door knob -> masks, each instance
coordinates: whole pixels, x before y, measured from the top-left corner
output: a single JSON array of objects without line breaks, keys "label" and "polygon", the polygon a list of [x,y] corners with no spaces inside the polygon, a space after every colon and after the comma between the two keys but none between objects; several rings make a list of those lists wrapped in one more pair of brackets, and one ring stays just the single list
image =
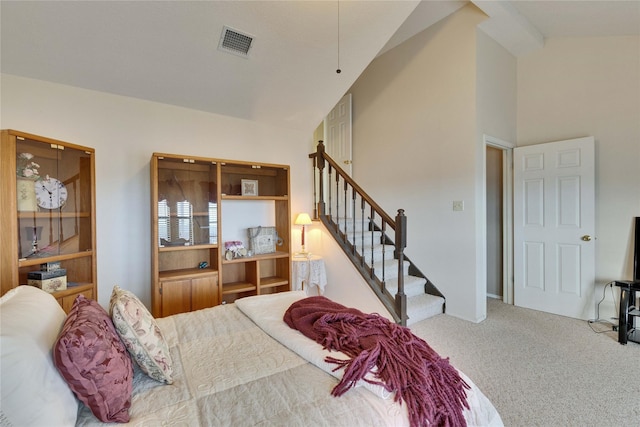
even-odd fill
[{"label": "door knob", "polygon": [[586,242],[593,240],[591,239],[593,238],[589,235],[584,235],[581,237],[581,241],[582,240]]},{"label": "door knob", "polygon": [[352,164],[352,161],[350,160],[344,160],[344,164],[348,164],[346,165]]}]

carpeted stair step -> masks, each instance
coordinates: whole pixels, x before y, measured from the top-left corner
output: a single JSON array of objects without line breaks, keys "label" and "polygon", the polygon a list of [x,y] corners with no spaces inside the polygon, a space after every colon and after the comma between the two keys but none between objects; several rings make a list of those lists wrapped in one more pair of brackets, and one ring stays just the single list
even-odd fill
[{"label": "carpeted stair step", "polygon": [[[364,258],[364,262],[375,269],[375,274],[379,280],[383,280],[383,265],[384,273],[385,287],[390,294],[395,296],[397,292],[398,272],[398,260],[394,259],[395,245],[381,244],[382,231],[369,231],[369,221],[365,220],[348,218],[339,218],[338,227],[341,232],[346,234],[346,238],[355,248],[358,253]],[[404,291],[407,298],[407,326],[411,325],[444,312],[444,298],[425,293],[426,278],[411,276],[407,273],[411,262],[403,261]],[[390,229],[385,232],[393,240],[394,231]]]},{"label": "carpeted stair step", "polygon": [[[354,229],[357,231],[368,231],[371,225],[369,219],[364,219],[364,221],[359,217],[357,218],[339,218],[337,222],[341,231],[353,231]],[[373,226],[376,227],[380,227],[379,222],[378,224],[374,223]],[[391,230],[391,234],[393,234],[393,230]]]},{"label": "carpeted stair step", "polygon": [[[370,233],[375,230],[369,230],[369,223],[367,221],[363,225],[358,218],[354,224],[351,218],[346,221],[341,218],[339,223],[337,223],[337,227],[340,232],[345,233],[350,237],[354,234],[359,235],[363,233]],[[381,231],[375,229],[378,234],[381,235]]]},{"label": "carpeted stair step", "polygon": [[423,320],[443,313],[445,300],[441,297],[428,294],[421,294],[423,295],[414,296],[410,298],[407,298],[407,316],[408,314],[407,326],[409,326]]},{"label": "carpeted stair step", "polygon": [[383,260],[383,255],[385,260],[394,259],[395,245],[383,245],[379,244],[372,247],[371,246],[363,248],[362,247],[363,251],[360,247],[357,247],[358,251],[364,258],[366,264],[371,265],[373,257],[373,262],[379,262]]},{"label": "carpeted stair step", "polygon": [[363,248],[370,248],[373,246],[377,246],[381,244],[381,240],[382,234],[380,231],[365,231],[363,232],[350,232],[346,234],[347,240],[351,243],[356,245],[356,247]]},{"label": "carpeted stair step", "polygon": [[[423,295],[425,293],[425,289],[426,279],[420,277],[405,275],[404,278],[404,292],[408,299],[415,296]],[[385,284],[385,288],[390,294],[395,296],[398,290],[398,278],[388,279]]]},{"label": "carpeted stair step", "polygon": [[[378,279],[388,281],[391,279],[397,279],[398,275],[398,260],[394,259],[390,259],[383,262],[376,262],[373,264],[374,272]],[[408,261],[403,261],[403,275],[407,277],[410,264]]]},{"label": "carpeted stair step", "polygon": [[354,230],[359,232],[364,231],[369,231],[369,225],[366,221],[363,223],[357,218],[354,223],[352,219],[343,220],[342,218],[338,224],[339,229],[343,232],[347,231],[348,232],[353,232]]}]

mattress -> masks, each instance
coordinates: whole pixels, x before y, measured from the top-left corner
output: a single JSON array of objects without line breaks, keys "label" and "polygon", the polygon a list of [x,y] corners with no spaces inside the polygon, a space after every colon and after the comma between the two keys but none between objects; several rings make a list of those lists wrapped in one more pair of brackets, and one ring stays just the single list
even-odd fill
[{"label": "mattress", "polygon": [[[335,366],[323,363],[323,348],[289,327],[282,320],[283,313],[292,302],[305,296],[303,292],[289,292],[280,294],[247,298],[212,308],[156,319],[170,348],[174,372],[172,385],[161,384],[135,368],[132,403],[130,412],[130,425],[149,426],[165,425],[234,426],[251,425],[272,426],[408,426],[406,409],[382,390],[365,382],[340,397],[331,397],[331,391],[338,382],[340,373],[331,371]],[[469,426],[500,426],[502,422],[495,408],[469,378],[462,376],[472,388],[466,396],[472,410],[464,411]],[[77,422],[79,426],[103,425],[94,417],[89,409],[81,405]]]}]

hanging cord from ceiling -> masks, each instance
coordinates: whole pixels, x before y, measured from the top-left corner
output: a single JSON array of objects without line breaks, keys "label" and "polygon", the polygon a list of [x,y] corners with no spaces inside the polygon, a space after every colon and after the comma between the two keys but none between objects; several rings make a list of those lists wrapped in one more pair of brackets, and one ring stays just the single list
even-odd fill
[{"label": "hanging cord from ceiling", "polygon": [[335,73],[339,74],[341,73],[340,62],[340,1],[338,0],[337,3],[337,62],[338,66]]}]

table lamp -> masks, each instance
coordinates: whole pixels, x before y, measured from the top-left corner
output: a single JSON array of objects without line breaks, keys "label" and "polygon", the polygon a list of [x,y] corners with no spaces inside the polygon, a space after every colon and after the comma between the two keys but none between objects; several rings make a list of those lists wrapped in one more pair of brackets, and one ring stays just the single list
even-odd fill
[{"label": "table lamp", "polygon": [[298,225],[302,225],[301,242],[301,252],[299,252],[295,255],[303,256],[307,256],[308,252],[305,249],[305,225],[311,225],[312,222],[308,213],[301,213],[296,217],[295,224]]}]

